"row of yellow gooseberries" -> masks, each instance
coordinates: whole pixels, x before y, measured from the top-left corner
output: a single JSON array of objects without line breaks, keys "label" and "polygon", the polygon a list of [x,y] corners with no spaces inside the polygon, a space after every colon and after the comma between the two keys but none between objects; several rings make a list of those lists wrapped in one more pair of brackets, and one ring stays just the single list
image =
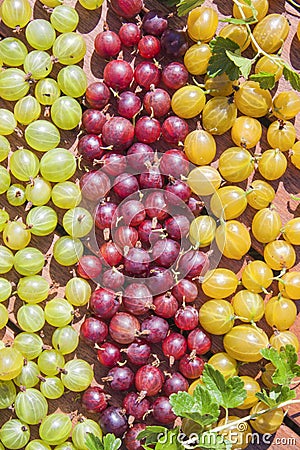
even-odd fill
[{"label": "row of yellow gooseberries", "polygon": [[246,81],[235,87],[235,91],[234,96],[227,97],[223,93],[225,88],[228,89],[228,85],[233,89],[231,80],[226,81],[226,77],[218,81],[220,86],[214,87],[215,79],[211,79],[209,86],[219,95],[212,98],[206,102],[205,92],[199,86],[189,85],[183,87],[176,91],[172,98],[171,104],[174,113],[178,116],[184,119],[190,119],[198,116],[202,111],[202,124],[204,129],[208,132],[215,135],[221,135],[232,128],[237,117],[238,110],[243,114],[250,117],[257,118],[265,116],[272,110],[272,114],[280,120],[289,120],[295,117],[300,111],[300,99],[298,95],[295,91],[284,91],[275,96],[273,100],[269,91],[261,88],[258,82],[252,81]]},{"label": "row of yellow gooseberries", "polygon": [[[259,22],[254,26],[253,34],[255,41],[264,52],[271,54],[279,50],[289,34],[289,24],[287,19],[281,14],[267,14],[269,8],[269,4],[268,0],[252,0],[252,6],[256,11],[257,15],[256,20]],[[213,38],[217,30],[219,22],[217,11],[210,7],[196,7],[190,13],[187,22],[187,30],[190,38],[196,42],[208,42]],[[234,1],[233,10],[233,17],[240,19],[253,18],[253,9],[242,0],[238,2],[241,6],[237,5]],[[250,37],[244,34],[243,39],[234,30],[241,30],[241,28],[229,27],[223,33],[223,37],[230,37],[233,41],[236,36],[239,45],[241,41],[246,49],[250,43]],[[254,40],[252,42],[253,49],[257,50]]]},{"label": "row of yellow gooseberries", "polygon": [[[295,143],[296,137],[296,131],[294,126],[291,122],[278,120],[270,124],[267,133],[267,138],[268,142],[273,148],[267,150],[260,154],[252,155],[249,150],[258,144],[262,135],[262,127],[258,120],[247,116],[242,116],[236,119],[231,130],[232,141],[238,146],[226,149],[222,154],[219,160],[219,172],[226,181],[237,183],[244,181],[252,174],[255,169],[256,161],[258,170],[263,177],[268,180],[275,180],[281,177],[285,172],[287,168],[287,160],[283,152],[290,150],[291,162],[298,168],[300,168],[300,141]],[[193,163],[201,166],[206,165],[211,163],[215,157],[217,149],[215,139],[209,132],[199,129],[189,133],[184,142],[184,150],[189,160]],[[221,183],[221,177],[219,176],[219,186]],[[205,192],[201,195],[210,195]]]}]

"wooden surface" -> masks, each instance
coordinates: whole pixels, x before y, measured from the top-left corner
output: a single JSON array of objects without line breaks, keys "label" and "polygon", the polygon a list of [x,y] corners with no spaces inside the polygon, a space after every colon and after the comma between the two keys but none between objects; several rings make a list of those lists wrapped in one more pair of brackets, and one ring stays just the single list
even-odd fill
[{"label": "wooden surface", "polygon": [[[78,31],[84,35],[87,45],[87,54],[82,65],[88,76],[89,82],[101,79],[105,62],[93,52],[93,38],[102,30],[106,22],[111,29],[117,31],[121,24],[121,20],[107,8],[107,1],[103,5],[98,11],[85,11],[78,2],[75,7],[80,16]],[[300,209],[297,202],[290,199],[290,194],[300,194],[300,182],[299,171],[289,162],[286,174],[281,180],[271,183],[276,191],[275,203],[281,216],[283,224],[293,217],[298,217]],[[56,235],[44,238],[33,237],[32,244],[42,250],[47,256],[47,264],[43,272],[44,276],[50,279],[53,285],[51,297],[62,296],[66,282],[73,276],[73,268],[67,268],[63,269],[57,265],[51,256],[51,250],[53,242],[61,233],[61,229],[57,229]],[[299,408],[289,408],[288,417],[285,423],[271,439],[270,443],[254,445],[250,449],[264,449],[268,448],[274,450],[288,449],[293,450],[300,447],[300,438],[293,430],[299,433],[300,427],[300,419]],[[291,30],[283,51],[284,58],[291,62],[295,69],[300,70],[300,44],[294,33],[300,16],[297,12],[282,0],[270,0],[270,12],[284,13],[291,23]],[[68,393],[61,399],[49,402],[50,412],[54,412],[58,408],[66,412],[80,411],[80,403],[79,396],[74,393]],[[19,330],[16,319],[16,313],[21,304],[19,299],[12,297],[8,302],[10,313],[10,328],[0,331],[0,337],[9,343]],[[96,362],[96,351],[88,346],[81,342],[76,352],[76,357],[82,357],[95,366],[95,382],[101,383],[101,377],[107,373]],[[222,258],[219,266],[230,268],[238,273],[245,263],[252,257],[257,257],[262,251],[262,246],[253,239],[253,248],[248,256],[240,261],[233,261]],[[74,131],[62,133],[62,146],[76,152],[76,147],[79,129]],[[207,0],[206,4],[218,9],[220,15],[231,15],[231,1],[217,0],[213,1]],[[12,208],[6,203],[5,196],[1,195],[0,200],[1,207],[6,207],[11,216],[25,216],[24,207]],[[216,138],[219,156],[222,151],[233,145],[229,134]],[[242,366],[239,373],[257,375],[260,370],[261,364],[247,364]],[[33,18],[46,18],[48,13],[37,0],[33,9]],[[246,212],[239,218],[249,227],[255,211],[248,207]],[[152,9],[167,10],[160,2],[153,0],[145,0],[146,7]],[[263,119],[263,137],[260,144],[262,150],[269,148],[266,139],[266,128],[268,120]],[[45,344],[51,345],[52,327],[46,326],[43,332]],[[212,352],[222,351],[222,337],[214,337]],[[24,140],[14,134],[10,139],[14,151],[17,146],[24,145]],[[75,326],[78,330],[86,312],[86,308],[81,308],[79,317],[75,319]],[[290,86],[283,80],[280,80],[279,85],[274,88],[273,94],[278,90],[290,90]],[[170,24],[177,28],[183,27],[184,21],[177,18],[170,18]],[[124,58],[134,64],[138,55],[125,51]],[[6,411],[0,411],[0,425],[14,413]],[[11,31],[0,22],[0,36],[12,35]],[[300,313],[292,329],[300,338]],[[297,270],[300,269],[300,250],[296,247],[297,255]],[[18,276],[13,270],[9,275],[12,281],[17,282]],[[167,147],[159,141],[154,147],[158,151]],[[300,116],[295,122],[298,132],[298,139],[300,139]],[[263,326],[270,336],[272,330],[262,321],[259,325]],[[121,401],[115,394],[111,404],[117,405]],[[0,107],[6,107],[12,110],[12,106],[0,100]],[[33,438],[37,435],[37,427],[31,427]],[[194,129],[196,121],[189,121],[190,130]],[[56,74],[60,68],[58,64],[52,72],[51,76]],[[167,61],[163,56],[159,60],[163,66]],[[83,172],[79,170],[73,180],[81,176]],[[200,294],[199,304],[204,301],[204,295]],[[24,31],[18,37],[24,40]],[[248,183],[239,183],[244,189]],[[71,359],[75,355],[68,355],[66,359]],[[203,77],[197,77],[198,81],[203,81]],[[259,178],[259,174],[255,173],[254,178]],[[89,417],[97,419],[98,415]],[[74,1],[67,3],[75,5]],[[276,284],[271,288],[276,290]],[[164,363],[163,368],[168,368]],[[221,22],[220,27],[225,26]]]}]

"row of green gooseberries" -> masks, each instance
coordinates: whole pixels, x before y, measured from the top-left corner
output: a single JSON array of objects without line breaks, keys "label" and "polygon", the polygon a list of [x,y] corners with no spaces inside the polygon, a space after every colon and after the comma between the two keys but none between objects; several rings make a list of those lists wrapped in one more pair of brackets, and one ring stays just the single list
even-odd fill
[{"label": "row of green gooseberries", "polygon": [[[55,298],[49,301],[43,310],[38,304],[47,299],[50,291],[49,283],[40,275],[33,275],[24,277],[20,279],[17,286],[16,293],[26,304],[19,309],[17,314],[17,318],[19,325],[24,331],[35,332],[42,329],[46,321],[51,325],[55,327],[63,327],[70,323],[74,318],[75,312],[73,306],[78,307],[83,306],[88,303],[91,293],[91,289],[86,280],[76,277],[69,280],[66,285],[66,299],[62,298]],[[12,287],[10,282],[4,278],[0,278],[0,285],[1,289],[0,302],[6,301],[12,295]],[[8,320],[8,312],[4,305],[0,304],[0,329],[4,328]],[[30,247],[28,253],[33,251]]]},{"label": "row of green gooseberries", "polygon": [[[57,128],[50,122],[40,120],[35,126],[35,122],[40,116],[41,112],[41,108],[40,104],[36,98],[30,95],[23,97],[28,93],[28,89],[18,97],[18,101],[15,106],[14,114],[7,109],[1,109],[1,126],[0,131],[1,135],[7,135],[11,134],[15,131],[20,132],[17,126],[17,120],[24,125],[30,124],[25,137],[27,144],[31,140],[36,144],[38,148],[32,147],[40,151],[46,151],[57,146],[60,140],[60,134]],[[60,91],[55,80],[44,78],[36,88],[36,95],[43,97],[51,88],[51,99],[53,100],[51,110],[51,118],[57,127],[64,130],[70,130],[76,128],[80,122],[82,113],[80,103],[71,96],[59,96]],[[8,87],[13,74],[8,71],[19,71],[19,69],[7,69],[7,72],[2,72],[3,76],[0,75],[0,97],[7,99],[5,94],[1,93],[1,82]],[[49,149],[49,143],[47,140],[45,145],[40,141],[38,141],[38,134],[42,132],[41,127],[45,128],[46,137],[55,142]],[[74,94],[85,92],[86,87],[83,83],[77,91],[75,83],[72,85],[74,89],[67,92]],[[69,66],[73,72],[72,76],[77,74],[78,71],[77,66]],[[52,103],[44,98],[43,104],[47,104]],[[13,82],[12,89],[15,89]],[[15,99],[8,99],[12,101]]]},{"label": "row of green gooseberries", "polygon": [[[88,303],[91,293],[91,289],[87,281],[81,278],[77,277],[72,278],[67,282],[65,295],[66,299],[62,298],[54,298],[47,303],[44,309],[37,304],[45,301],[48,297],[50,290],[50,286],[47,280],[39,275],[33,275],[20,278],[15,292],[22,301],[27,302],[18,311],[17,315],[18,323],[23,330],[30,332],[35,332],[42,329],[46,320],[51,325],[57,327],[63,327],[70,323],[74,318],[74,306],[77,307],[83,306]],[[0,278],[0,285],[1,289],[0,302],[6,301],[12,295],[12,285],[6,278]],[[4,328],[8,320],[8,312],[4,305],[0,304],[0,329]],[[26,260],[23,267],[27,269],[28,263]],[[33,252],[31,248],[28,248],[28,254]],[[33,265],[29,262],[32,267]]]},{"label": "row of green gooseberries", "polygon": [[[50,445],[55,446],[55,450],[74,450],[78,449],[87,450],[86,441],[87,433],[92,433],[100,439],[102,438],[102,431],[97,422],[90,419],[80,418],[77,424],[73,427],[71,417],[62,413],[55,413],[47,416],[42,420],[39,430],[40,440],[36,439],[29,442],[30,436],[30,429],[27,424],[17,419],[12,419],[6,422],[0,430],[0,438],[7,449],[20,449],[25,447],[25,450],[51,450]],[[72,435],[72,443],[66,440]],[[4,448],[0,441],[0,450]]]},{"label": "row of green gooseberries", "polygon": [[[60,264],[64,266],[70,266],[77,263],[83,253],[83,244],[79,238],[87,234],[93,228],[93,219],[89,212],[83,208],[78,207],[70,210],[64,215],[64,226],[66,230],[70,230],[71,235],[61,237],[54,243],[53,253],[54,259]],[[12,250],[22,250],[30,244],[32,234],[32,230],[36,232],[33,234],[40,235],[37,230],[40,223],[35,224],[35,218],[39,220],[46,216],[51,219],[51,223],[41,224],[42,230],[42,234],[48,233],[50,225],[53,233],[57,222],[57,217],[52,217],[52,209],[45,206],[32,209],[31,214],[28,214],[26,220],[29,225],[25,225],[22,221],[12,221],[5,224],[3,230],[3,240],[5,245]],[[4,268],[9,267],[12,261],[11,254],[7,249],[2,251],[3,257],[5,257],[1,264]],[[32,264],[39,266],[38,256],[33,255],[36,260]],[[80,219],[82,214],[86,220],[84,220],[84,225],[82,228]]]},{"label": "row of green gooseberries", "polygon": [[[26,27],[30,20],[32,15],[32,8],[28,0],[4,0],[1,6],[0,16],[2,20],[9,28],[18,29]],[[62,5],[60,0],[44,0],[40,2],[52,9],[50,18],[51,26],[56,30],[61,33],[74,31],[77,27],[79,20],[78,12],[73,7],[66,5]],[[40,40],[40,44],[36,45],[44,45],[53,35],[49,27],[40,25],[40,27],[35,25],[31,27],[30,33],[26,33],[27,40],[29,35],[30,44],[33,48],[37,48],[33,44]],[[92,10],[99,8],[102,4],[104,0],[80,0],[79,2],[85,9]],[[49,48],[53,45],[51,44],[48,48]]]}]

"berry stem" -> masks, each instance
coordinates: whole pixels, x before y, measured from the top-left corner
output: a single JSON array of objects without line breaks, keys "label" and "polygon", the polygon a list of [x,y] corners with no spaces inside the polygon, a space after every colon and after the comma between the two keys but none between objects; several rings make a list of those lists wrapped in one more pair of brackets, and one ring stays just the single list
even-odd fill
[{"label": "berry stem", "polygon": [[225,424],[221,426],[219,426],[211,430],[211,432],[215,433],[219,433],[219,432],[232,427],[233,428],[237,426],[241,423],[247,422],[256,418],[264,414],[275,410],[281,408],[292,405],[293,404],[298,404],[300,403],[300,399],[296,399],[294,400],[289,400],[271,408],[268,408],[262,411],[258,412],[254,414],[250,414],[236,421]]}]

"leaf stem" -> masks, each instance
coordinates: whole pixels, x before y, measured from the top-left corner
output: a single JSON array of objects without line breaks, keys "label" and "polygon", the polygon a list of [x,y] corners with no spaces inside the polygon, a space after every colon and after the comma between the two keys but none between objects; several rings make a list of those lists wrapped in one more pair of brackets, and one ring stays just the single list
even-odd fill
[{"label": "leaf stem", "polygon": [[[271,55],[263,50],[258,43],[253,34],[250,25],[246,22],[245,25],[249,34],[251,40],[257,50],[257,57],[261,55],[265,56],[273,61],[278,67],[282,67],[284,66],[284,62],[282,61],[276,56]],[[246,16],[242,7],[246,5],[241,4],[238,0],[234,0],[232,1],[236,4],[243,19],[246,20]]]},{"label": "leaf stem", "polygon": [[241,423],[246,422],[247,422],[256,418],[264,414],[275,410],[281,408],[294,404],[298,404],[300,403],[300,399],[296,399],[294,400],[290,400],[282,403],[274,407],[263,410],[254,414],[250,414],[236,421],[232,422],[226,424],[212,429],[211,432],[218,433],[226,429],[237,426]]},{"label": "leaf stem", "polygon": [[228,408],[225,408],[225,424],[227,425],[228,424],[229,414]]}]

